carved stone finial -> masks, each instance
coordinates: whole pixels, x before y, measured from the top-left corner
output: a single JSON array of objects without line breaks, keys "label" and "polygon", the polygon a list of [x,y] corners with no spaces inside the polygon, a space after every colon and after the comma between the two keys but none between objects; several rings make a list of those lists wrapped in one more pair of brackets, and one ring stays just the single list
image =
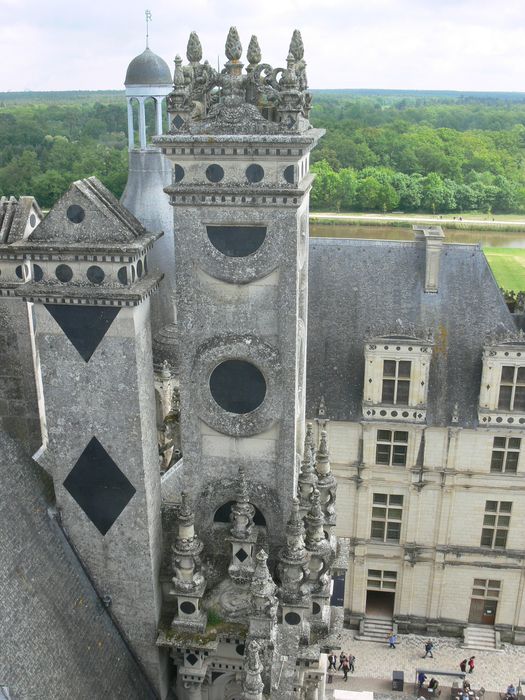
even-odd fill
[{"label": "carved stone finial", "polygon": [[198,36],[194,30],[190,34],[187,46],[187,58],[190,63],[197,63],[201,61],[202,57],[202,48],[201,43]]},{"label": "carved stone finial", "polygon": [[290,45],[289,50],[295,60],[298,61],[302,60],[304,56],[304,46],[302,38],[300,31],[296,29],[293,33]]},{"label": "carved stone finial", "polygon": [[263,696],[264,683],[261,676],[263,669],[259,654],[260,646],[253,638],[249,643],[246,649],[246,658],[245,673],[243,681],[243,695],[246,700],[262,700]]},{"label": "carved stone finial", "polygon": [[257,37],[254,35],[252,35],[249,44],[247,52],[247,58],[251,66],[254,66],[260,63],[262,56]]},{"label": "carved stone finial", "polygon": [[227,58],[231,61],[236,61],[240,60],[242,53],[242,47],[238,33],[237,28],[232,26],[229,31],[226,41],[225,48],[225,53]]},{"label": "carved stone finial", "polygon": [[183,88],[185,84],[184,76],[182,68],[182,60],[180,55],[176,55],[175,60],[174,83],[174,88]]},{"label": "carved stone finial", "polygon": [[231,534],[238,539],[245,539],[250,536],[254,525],[253,519],[255,512],[255,508],[249,501],[249,494],[244,467],[240,465],[237,487],[236,501],[232,507],[231,512],[231,519],[232,523]]},{"label": "carved stone finial", "polygon": [[252,604],[255,614],[269,617],[273,617],[275,613],[275,607],[277,600],[275,596],[276,586],[272,578],[267,565],[268,556],[262,548],[257,554],[255,558],[255,567],[250,585],[250,591],[252,598]]},{"label": "carved stone finial", "polygon": [[191,505],[190,498],[188,492],[184,491],[181,494],[181,504],[179,508],[178,514],[179,520],[187,520],[192,519],[194,514]]},{"label": "carved stone finial", "polygon": [[321,433],[320,441],[316,457],[316,470],[320,476],[323,476],[329,474],[331,470],[329,458],[328,446],[327,441],[327,434],[326,430],[322,430]]}]

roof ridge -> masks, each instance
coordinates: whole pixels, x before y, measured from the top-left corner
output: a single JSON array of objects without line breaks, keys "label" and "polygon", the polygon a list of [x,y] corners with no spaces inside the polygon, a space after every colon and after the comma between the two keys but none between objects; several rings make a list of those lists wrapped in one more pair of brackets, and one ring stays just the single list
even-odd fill
[{"label": "roof ridge", "polygon": [[18,202],[14,196],[10,196],[8,200],[7,197],[3,197],[0,201],[0,243],[9,243],[9,234],[10,234],[17,210]]}]

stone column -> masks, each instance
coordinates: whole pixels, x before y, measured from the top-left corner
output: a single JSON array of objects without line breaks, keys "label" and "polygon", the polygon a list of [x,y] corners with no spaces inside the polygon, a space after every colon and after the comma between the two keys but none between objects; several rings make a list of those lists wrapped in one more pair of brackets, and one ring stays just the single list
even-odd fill
[{"label": "stone column", "polygon": [[162,116],[162,101],[164,97],[160,96],[155,98],[155,106],[156,128],[156,135],[162,135],[163,131]]},{"label": "stone column", "polygon": [[141,151],[146,149],[146,129],[145,106],[145,101],[143,97],[138,97],[139,105],[139,137]]},{"label": "stone column", "polygon": [[132,98],[127,98],[127,110],[128,132],[128,146],[129,150],[133,150],[135,145],[134,132],[134,126],[133,113]]}]

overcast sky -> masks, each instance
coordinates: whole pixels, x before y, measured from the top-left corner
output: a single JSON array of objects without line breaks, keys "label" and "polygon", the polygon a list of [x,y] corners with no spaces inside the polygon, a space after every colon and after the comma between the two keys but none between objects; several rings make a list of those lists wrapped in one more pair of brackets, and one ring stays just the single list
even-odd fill
[{"label": "overcast sky", "polygon": [[89,0],[81,3],[62,0],[0,0],[0,91],[35,90],[122,89],[127,65],[145,46],[144,9],[151,9],[150,47],[172,66],[173,57],[179,52],[184,58],[189,31],[196,30],[201,39],[205,57],[214,65],[224,58],[224,42],[230,25],[237,26],[245,50],[253,32],[258,36],[264,62],[284,66],[292,29],[302,30],[310,85],[314,88],[375,88],[525,91],[525,0],[262,0],[143,0]]}]

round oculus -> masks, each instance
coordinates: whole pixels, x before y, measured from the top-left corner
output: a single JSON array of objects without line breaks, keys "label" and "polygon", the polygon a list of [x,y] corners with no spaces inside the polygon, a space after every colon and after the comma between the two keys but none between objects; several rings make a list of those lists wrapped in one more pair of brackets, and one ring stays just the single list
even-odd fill
[{"label": "round oculus", "polygon": [[246,172],[246,177],[249,183],[257,183],[262,181],[264,177],[264,171],[263,167],[258,164],[252,164],[247,167]]},{"label": "round oculus", "polygon": [[312,607],[312,613],[315,615],[319,614],[321,610],[321,609],[320,605],[316,602],[313,602]]},{"label": "round oculus", "polygon": [[68,207],[66,214],[67,218],[73,223],[80,223],[84,220],[85,216],[85,211],[81,205],[73,204]]},{"label": "round oculus", "polygon": [[219,182],[223,179],[224,175],[224,169],[220,165],[216,164],[210,164],[206,170],[206,178],[211,182],[215,183]]},{"label": "round oculus", "polygon": [[20,279],[24,279],[24,275],[22,265],[18,265],[16,268],[15,272],[16,276]]},{"label": "round oculus", "polygon": [[33,278],[35,282],[39,282],[43,279],[44,275],[43,269],[37,264],[33,264]]},{"label": "round oculus", "polygon": [[196,609],[195,605],[191,602],[187,601],[185,601],[181,603],[179,607],[181,611],[185,614],[189,615],[193,614],[196,610]]},{"label": "round oculus", "polygon": [[294,184],[295,179],[294,166],[292,165],[288,165],[284,170],[284,178],[286,182],[290,184]]},{"label": "round oculus", "polygon": [[105,274],[103,270],[98,266],[94,265],[89,267],[86,274],[89,281],[93,284],[101,284],[105,278]]},{"label": "round oculus", "polygon": [[65,264],[61,264],[56,267],[55,271],[55,275],[58,280],[63,283],[67,283],[71,280],[73,276],[73,272],[70,266]]},{"label": "round oculus", "polygon": [[246,414],[258,408],[264,400],[266,393],[266,382],[262,373],[255,365],[244,360],[234,359],[224,361],[216,367],[211,374],[209,382],[210,391],[217,404],[227,412],[237,414]]},{"label": "round oculus", "polygon": [[301,620],[301,618],[299,614],[295,612],[288,612],[284,617],[285,622],[289,625],[296,625],[300,624]]},{"label": "round oculus", "polygon": [[119,281],[122,285],[126,285],[128,282],[128,278],[127,267],[123,266],[118,271],[117,276]]}]

